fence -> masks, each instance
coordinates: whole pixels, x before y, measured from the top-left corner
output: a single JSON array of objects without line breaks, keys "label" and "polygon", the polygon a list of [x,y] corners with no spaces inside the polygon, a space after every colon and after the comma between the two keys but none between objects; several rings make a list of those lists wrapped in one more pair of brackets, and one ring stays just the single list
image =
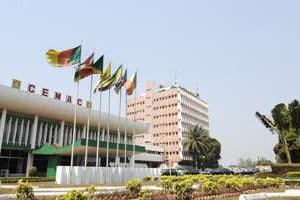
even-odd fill
[{"label": "fence", "polygon": [[113,167],[90,167],[78,166],[74,167],[66,166],[57,166],[56,173],[56,183],[59,184],[117,184],[123,184],[127,181],[131,179],[137,179],[142,180],[146,176],[151,176],[155,177],[160,175],[160,168],[135,168]]}]

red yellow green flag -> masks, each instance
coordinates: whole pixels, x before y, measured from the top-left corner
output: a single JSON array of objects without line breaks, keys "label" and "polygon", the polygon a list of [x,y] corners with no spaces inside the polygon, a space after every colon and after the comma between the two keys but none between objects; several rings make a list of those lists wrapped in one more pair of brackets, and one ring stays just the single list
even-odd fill
[{"label": "red yellow green flag", "polygon": [[75,82],[79,81],[79,80],[84,78],[93,74],[94,70],[93,72],[93,67],[94,53],[90,55],[84,62],[80,64],[78,68],[77,68],[75,73],[74,76],[74,80]]},{"label": "red yellow green flag", "polygon": [[46,58],[49,64],[50,64],[55,67],[62,67],[71,66],[80,63],[81,53],[81,44],[80,46],[62,51],[59,52],[53,49],[48,50],[46,53]]},{"label": "red yellow green flag", "polygon": [[133,92],[136,87],[137,77],[137,73],[135,72],[126,82],[124,88],[125,86],[126,93],[128,96],[132,95]]}]

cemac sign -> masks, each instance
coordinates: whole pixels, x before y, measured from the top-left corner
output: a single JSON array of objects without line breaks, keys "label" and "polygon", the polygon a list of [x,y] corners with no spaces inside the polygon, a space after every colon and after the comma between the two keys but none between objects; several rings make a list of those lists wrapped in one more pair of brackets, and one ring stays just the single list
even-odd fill
[{"label": "cemac sign", "polygon": [[[70,95],[65,95],[64,98],[61,92],[54,91],[51,96],[50,94],[50,90],[46,88],[41,88],[40,91],[40,95],[46,97],[51,97],[52,95],[52,98],[58,100],[63,101],[67,103],[71,103],[72,105],[72,101],[73,97]],[[12,81],[11,87],[20,90],[22,82],[20,80],[14,79]],[[27,90],[28,93],[36,93],[37,89],[36,85],[29,83],[26,90]],[[77,101],[75,100],[78,106],[82,106],[83,104],[83,100],[80,98],[78,98]],[[92,103],[90,101],[86,101],[86,106],[87,108],[91,108],[92,107]]]}]

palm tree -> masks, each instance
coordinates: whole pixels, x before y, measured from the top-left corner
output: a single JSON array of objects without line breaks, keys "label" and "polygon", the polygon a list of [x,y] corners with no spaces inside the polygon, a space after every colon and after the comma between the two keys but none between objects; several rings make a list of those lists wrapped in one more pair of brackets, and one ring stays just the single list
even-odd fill
[{"label": "palm tree", "polygon": [[189,152],[192,156],[195,163],[194,162],[196,170],[198,166],[198,162],[199,156],[200,154],[204,155],[208,150],[209,146],[204,143],[204,139],[206,135],[208,138],[208,132],[204,129],[202,128],[197,125],[193,127],[190,127],[188,131],[186,133],[185,131],[183,143],[184,147],[184,151]]},{"label": "palm tree", "polygon": [[292,118],[290,110],[283,104],[282,103],[277,105],[271,110],[273,120],[263,115],[258,112],[256,112],[256,116],[264,125],[267,128],[273,133],[277,133],[279,137],[283,139],[283,143],[286,154],[288,164],[292,163],[290,153],[288,148],[288,144],[286,139],[287,135],[288,132],[291,131],[292,127]]}]

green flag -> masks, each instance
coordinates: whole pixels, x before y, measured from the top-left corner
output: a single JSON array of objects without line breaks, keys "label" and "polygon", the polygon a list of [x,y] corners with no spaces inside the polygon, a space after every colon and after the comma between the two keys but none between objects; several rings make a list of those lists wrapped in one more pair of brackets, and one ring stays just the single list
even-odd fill
[{"label": "green flag", "polygon": [[103,91],[107,90],[109,89],[117,83],[122,77],[123,68],[122,65],[120,65],[114,74],[109,78],[101,83],[99,86],[97,84],[95,88],[94,89],[94,93],[96,90]]}]

